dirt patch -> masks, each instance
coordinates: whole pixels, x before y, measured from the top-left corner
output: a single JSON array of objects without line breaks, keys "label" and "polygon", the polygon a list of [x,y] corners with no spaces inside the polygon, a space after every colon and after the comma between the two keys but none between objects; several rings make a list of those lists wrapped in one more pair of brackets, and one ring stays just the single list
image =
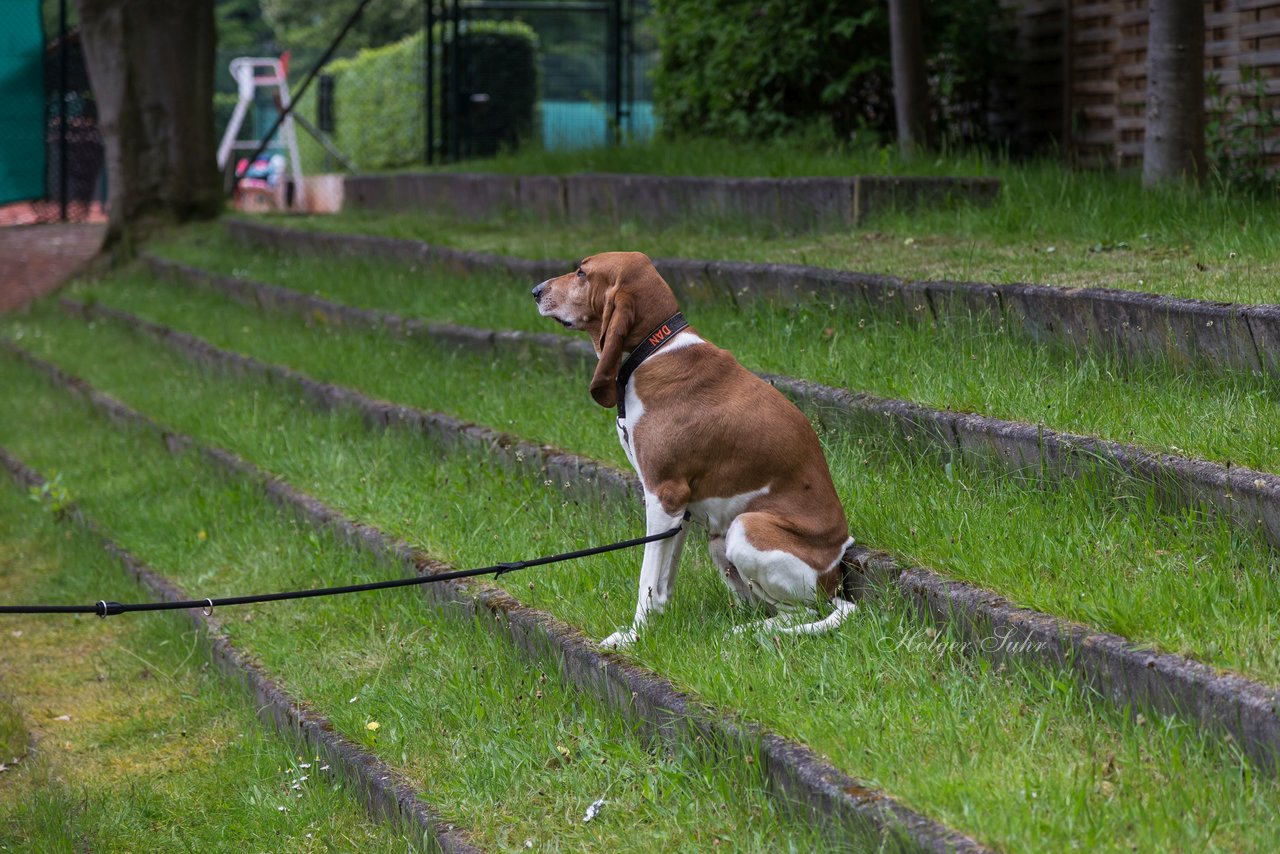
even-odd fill
[{"label": "dirt patch", "polygon": [[106,225],[96,224],[59,224],[15,226],[0,228],[0,314],[19,309],[38,297],[54,290],[97,254],[105,233]]}]

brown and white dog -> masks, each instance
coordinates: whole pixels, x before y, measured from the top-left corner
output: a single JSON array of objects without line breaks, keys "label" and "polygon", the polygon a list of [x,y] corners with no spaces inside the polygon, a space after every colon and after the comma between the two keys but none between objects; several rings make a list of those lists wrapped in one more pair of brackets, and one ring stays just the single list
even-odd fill
[{"label": "brown and white dog", "polygon": [[[540,314],[590,335],[599,357],[589,393],[603,407],[620,406],[617,428],[621,444],[643,483],[648,534],[662,533],[678,524],[686,512],[708,529],[710,554],[728,587],[746,602],[761,602],[779,615],[752,626],[790,633],[815,633],[834,629],[855,606],[841,597],[841,557],[850,543],[847,521],[816,434],[806,417],[777,390],[741,366],[730,353],[704,340],[679,317],[675,296],[646,255],[636,252],[608,252],[585,258],[573,272],[543,282],[532,290]],[[632,643],[650,613],[662,612],[672,593],[685,533],[646,545],[633,626],[608,637],[602,645],[614,648]],[[823,600],[830,600],[835,610],[823,620],[802,624],[796,619]],[[648,354],[630,376],[618,379],[625,355],[638,350]]]}]

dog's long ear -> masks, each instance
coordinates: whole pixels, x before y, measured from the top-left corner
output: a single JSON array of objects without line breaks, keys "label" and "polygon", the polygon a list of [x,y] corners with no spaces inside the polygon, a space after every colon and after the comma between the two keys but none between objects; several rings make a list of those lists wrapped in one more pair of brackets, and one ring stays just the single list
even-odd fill
[{"label": "dog's long ear", "polygon": [[616,381],[626,339],[633,325],[635,317],[635,307],[632,298],[616,285],[607,293],[601,323],[600,357],[590,385],[590,392],[594,400],[603,407],[608,408],[617,405],[617,394]]}]

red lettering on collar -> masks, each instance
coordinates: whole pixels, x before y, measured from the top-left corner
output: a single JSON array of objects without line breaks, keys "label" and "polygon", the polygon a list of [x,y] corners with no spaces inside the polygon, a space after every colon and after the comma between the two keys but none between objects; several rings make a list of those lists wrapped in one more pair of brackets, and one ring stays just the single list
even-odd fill
[{"label": "red lettering on collar", "polygon": [[671,332],[669,325],[664,324],[664,325],[648,338],[650,344],[655,346],[664,340]]}]

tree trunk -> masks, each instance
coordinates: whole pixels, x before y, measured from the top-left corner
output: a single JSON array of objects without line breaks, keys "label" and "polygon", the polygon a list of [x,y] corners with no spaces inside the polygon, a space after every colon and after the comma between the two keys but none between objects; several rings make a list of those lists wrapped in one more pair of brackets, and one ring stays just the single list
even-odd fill
[{"label": "tree trunk", "polygon": [[1204,7],[1200,0],[1150,0],[1147,75],[1147,110],[1143,158],[1143,182],[1146,187],[1183,180],[1199,181],[1205,173],[1204,62]]},{"label": "tree trunk", "polygon": [[84,52],[97,105],[107,158],[109,225],[104,249],[111,248],[119,259],[131,256],[137,244],[159,226],[218,215],[222,204],[221,182],[216,166],[216,145],[212,105],[216,31],[212,0],[77,0]]},{"label": "tree trunk", "polygon": [[899,144],[903,154],[908,154],[920,147],[927,147],[931,144],[923,43],[920,0],[889,0],[892,63],[896,120]]}]

